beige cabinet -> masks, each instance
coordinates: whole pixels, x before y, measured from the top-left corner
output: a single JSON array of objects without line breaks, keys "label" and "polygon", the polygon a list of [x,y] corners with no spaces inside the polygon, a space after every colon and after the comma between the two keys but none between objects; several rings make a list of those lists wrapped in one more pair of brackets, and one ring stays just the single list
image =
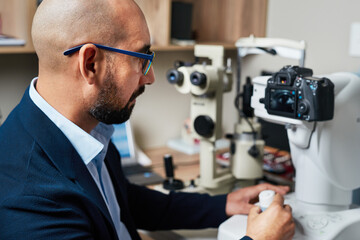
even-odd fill
[{"label": "beige cabinet", "polygon": [[3,34],[9,35],[16,38],[25,40],[25,45],[21,46],[0,46],[0,53],[29,53],[34,52],[34,49],[31,38],[31,26],[33,17],[36,10],[37,4],[37,0],[0,0],[1,29]]}]

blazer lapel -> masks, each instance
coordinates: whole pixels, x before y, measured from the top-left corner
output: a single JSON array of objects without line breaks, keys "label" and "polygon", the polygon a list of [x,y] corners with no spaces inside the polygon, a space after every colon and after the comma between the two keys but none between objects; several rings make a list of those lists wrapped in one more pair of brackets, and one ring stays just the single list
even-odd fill
[{"label": "blazer lapel", "polygon": [[[33,136],[35,140],[42,148],[59,171],[72,181],[76,183],[89,198],[101,211],[107,220],[112,226],[115,236],[117,236],[111,217],[101,194],[96,184],[79,155],[70,142],[57,126],[33,103],[29,96],[28,87],[18,107],[19,108],[18,115],[26,130]],[[26,122],[22,120],[26,118]]]},{"label": "blazer lapel", "polygon": [[127,194],[125,193],[126,189],[125,182],[121,180],[122,175],[121,166],[121,162],[119,154],[113,144],[110,142],[105,160],[105,163],[111,178],[119,205],[121,210],[121,220],[125,225],[132,239],[141,239],[138,233],[130,212],[129,207],[126,200]]}]

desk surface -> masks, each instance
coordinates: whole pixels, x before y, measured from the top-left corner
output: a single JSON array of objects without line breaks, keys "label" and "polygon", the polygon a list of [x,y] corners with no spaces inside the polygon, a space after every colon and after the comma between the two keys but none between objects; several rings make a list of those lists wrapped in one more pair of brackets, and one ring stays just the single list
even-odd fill
[{"label": "desk surface", "polygon": [[147,156],[152,160],[152,168],[154,172],[155,172],[164,178],[166,177],[164,166],[164,163],[163,159],[164,155],[169,154],[173,156],[174,172],[175,178],[178,178],[184,181],[189,181],[198,177],[199,173],[199,154],[190,155],[171,149],[167,147],[160,147],[144,151]]},{"label": "desk surface", "polygon": [[[166,177],[163,158],[165,154],[170,154],[173,156],[174,172],[175,178],[181,179],[185,182],[195,179],[199,176],[199,154],[190,155],[171,149],[167,147],[159,147],[143,151],[152,161],[152,167],[153,171],[160,175],[160,176],[164,178]],[[290,172],[290,177],[285,174],[276,174],[264,171],[264,175],[266,179],[272,183],[284,185],[287,185],[294,189],[294,182],[290,179],[293,174],[294,173]],[[266,147],[267,151],[274,151],[278,153],[284,155],[289,153],[285,151],[280,151],[276,149],[270,147]],[[226,149],[218,151],[219,153],[226,151]]]}]

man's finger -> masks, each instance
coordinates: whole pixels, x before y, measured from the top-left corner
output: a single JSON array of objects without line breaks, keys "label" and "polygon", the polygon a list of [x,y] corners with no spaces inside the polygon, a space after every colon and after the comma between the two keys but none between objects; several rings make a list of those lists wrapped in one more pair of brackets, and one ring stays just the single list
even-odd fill
[{"label": "man's finger", "polygon": [[251,208],[249,212],[248,219],[251,220],[257,217],[261,212],[261,210],[259,206],[255,206]]},{"label": "man's finger", "polygon": [[258,187],[259,192],[266,190],[272,190],[283,195],[287,193],[290,189],[288,186],[276,186],[271,184],[265,183],[261,184],[259,184]]},{"label": "man's finger", "polygon": [[283,195],[290,191],[290,187],[288,186],[278,186],[279,191],[276,192],[280,193],[283,194]]},{"label": "man's finger", "polygon": [[268,188],[268,189],[273,190],[278,193],[282,194],[283,195],[287,193],[290,189],[288,186],[276,186],[270,185]]},{"label": "man's finger", "polygon": [[284,202],[284,199],[282,195],[278,193],[274,196],[274,198],[272,204],[276,204],[282,206],[283,206]]},{"label": "man's finger", "polygon": [[290,205],[286,204],[285,203],[284,208],[285,210],[291,212],[292,212],[292,209]]},{"label": "man's finger", "polygon": [[250,211],[255,205],[251,204],[244,204],[243,209],[245,214],[248,214]]}]

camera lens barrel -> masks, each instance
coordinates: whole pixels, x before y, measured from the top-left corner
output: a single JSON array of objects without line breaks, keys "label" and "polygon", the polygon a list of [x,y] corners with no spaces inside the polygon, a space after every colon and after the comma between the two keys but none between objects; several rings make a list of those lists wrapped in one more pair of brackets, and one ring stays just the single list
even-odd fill
[{"label": "camera lens barrel", "polygon": [[197,71],[193,72],[190,76],[190,80],[193,85],[197,86],[201,86],[206,85],[207,79],[206,75]]},{"label": "camera lens barrel", "polygon": [[168,70],[168,71],[166,75],[167,79],[170,84],[177,84],[181,85],[183,83],[184,77],[183,73],[179,71],[176,69],[172,69]]}]

